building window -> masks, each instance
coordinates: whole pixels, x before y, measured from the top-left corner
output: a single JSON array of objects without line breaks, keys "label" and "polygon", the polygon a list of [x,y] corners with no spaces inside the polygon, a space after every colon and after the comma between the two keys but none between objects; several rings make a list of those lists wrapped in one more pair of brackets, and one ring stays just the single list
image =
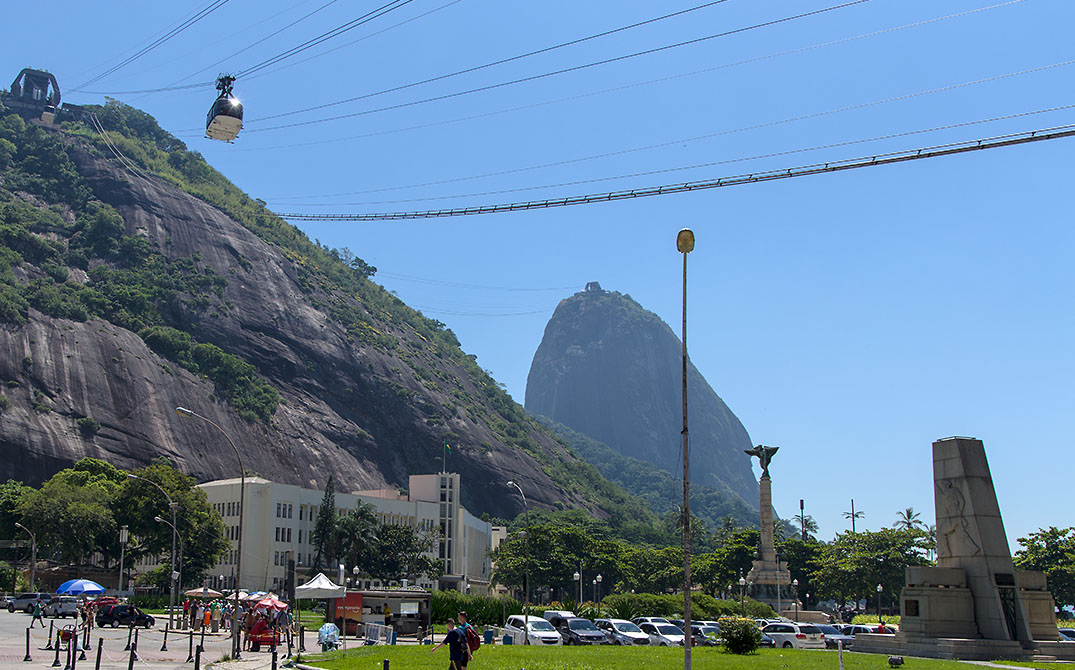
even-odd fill
[{"label": "building window", "polygon": [[292,531],[291,527],[286,529],[287,537],[287,542],[291,542],[292,540]]},{"label": "building window", "polygon": [[289,504],[288,507],[288,518],[292,518],[293,516],[293,504]]},{"label": "building window", "polygon": [[281,540],[280,535],[281,528],[277,527],[275,529],[275,541],[279,542]]}]

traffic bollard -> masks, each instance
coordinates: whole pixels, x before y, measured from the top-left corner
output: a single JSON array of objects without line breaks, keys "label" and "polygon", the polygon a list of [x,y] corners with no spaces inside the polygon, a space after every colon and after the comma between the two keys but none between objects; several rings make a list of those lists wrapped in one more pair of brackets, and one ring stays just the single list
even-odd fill
[{"label": "traffic bollard", "polygon": [[194,634],[192,630],[188,632],[188,657],[185,662],[189,663],[194,661],[194,655],[193,638]]},{"label": "traffic bollard", "polygon": [[200,670],[200,662],[202,650],[202,646],[198,646],[195,652],[195,663],[194,670]]},{"label": "traffic bollard", "polygon": [[205,627],[203,626],[201,630],[201,635],[198,647],[204,649]]},{"label": "traffic bollard", "polygon": [[[52,662],[52,667],[60,667],[59,656],[61,646],[60,635],[59,631],[57,631],[56,636],[56,640],[54,654],[55,654],[53,664]],[[50,642],[51,645],[51,639]]]},{"label": "traffic bollard", "polygon": [[134,639],[132,645],[132,651],[133,651],[137,652],[139,631],[136,628],[134,634]]},{"label": "traffic bollard", "polygon": [[95,670],[100,670],[101,660],[103,648],[103,638],[99,638],[97,649],[95,664]]},{"label": "traffic bollard", "polygon": [[306,650],[304,642],[305,632],[305,626],[300,625],[299,632],[299,652],[305,652]]},{"label": "traffic bollard", "polygon": [[277,670],[278,657],[276,648],[274,645],[271,650],[271,670]]},{"label": "traffic bollard", "polygon": [[78,658],[79,636],[76,630],[72,630],[72,635],[68,645],[72,647],[71,656],[71,670],[76,670]]},{"label": "traffic bollard", "polygon": [[133,623],[129,628],[127,642],[124,651],[130,651],[133,632],[134,630]]},{"label": "traffic bollard", "polygon": [[383,670],[389,670],[390,664],[389,659],[384,659],[383,662]]},{"label": "traffic bollard", "polygon": [[53,650],[52,639],[54,632],[54,623],[50,620],[49,632],[48,643],[45,650]]},{"label": "traffic bollard", "polygon": [[134,649],[132,648],[129,652],[128,666],[128,670],[134,670],[134,664],[136,656]]},{"label": "traffic bollard", "polygon": [[72,664],[73,645],[69,639],[66,650],[65,664],[63,670],[71,670]]},{"label": "traffic bollard", "polygon": [[25,637],[26,641],[25,648],[26,646],[26,653],[23,662],[31,662],[32,660],[30,649],[30,637],[31,635],[30,628],[27,628]]},{"label": "traffic bollard", "polygon": [[162,646],[160,650],[161,652],[167,651],[167,642],[170,626],[166,625]]},{"label": "traffic bollard", "polygon": [[[90,629],[87,623],[84,628],[83,641],[83,650],[88,647],[90,647]],[[80,660],[85,660],[84,652]]]}]

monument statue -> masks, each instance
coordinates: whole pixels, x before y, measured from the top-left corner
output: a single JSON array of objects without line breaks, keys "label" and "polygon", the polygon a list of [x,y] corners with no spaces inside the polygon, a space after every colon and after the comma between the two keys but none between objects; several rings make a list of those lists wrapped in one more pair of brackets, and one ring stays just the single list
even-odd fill
[{"label": "monument statue", "polygon": [[747,455],[758,457],[762,470],[762,478],[769,478],[768,466],[779,447],[769,447],[762,445],[758,445],[752,449],[744,450]]}]

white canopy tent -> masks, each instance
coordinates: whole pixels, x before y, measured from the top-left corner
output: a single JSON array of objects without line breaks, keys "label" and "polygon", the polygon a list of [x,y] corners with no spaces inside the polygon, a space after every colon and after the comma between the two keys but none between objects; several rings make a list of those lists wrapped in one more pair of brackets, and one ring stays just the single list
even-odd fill
[{"label": "white canopy tent", "polygon": [[335,598],[344,597],[346,591],[345,587],[334,584],[324,573],[317,573],[319,574],[305,584],[295,588],[295,598],[310,599]]}]

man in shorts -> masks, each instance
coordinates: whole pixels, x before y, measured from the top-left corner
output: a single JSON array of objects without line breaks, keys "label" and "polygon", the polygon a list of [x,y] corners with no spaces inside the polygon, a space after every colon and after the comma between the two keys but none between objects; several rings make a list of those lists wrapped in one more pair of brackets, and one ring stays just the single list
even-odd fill
[{"label": "man in shorts", "polygon": [[449,670],[465,670],[471,657],[471,653],[466,640],[464,629],[456,627],[456,622],[453,618],[449,617],[446,623],[448,632],[443,641],[432,648],[431,651],[435,651],[443,646],[448,645],[450,660]]}]

